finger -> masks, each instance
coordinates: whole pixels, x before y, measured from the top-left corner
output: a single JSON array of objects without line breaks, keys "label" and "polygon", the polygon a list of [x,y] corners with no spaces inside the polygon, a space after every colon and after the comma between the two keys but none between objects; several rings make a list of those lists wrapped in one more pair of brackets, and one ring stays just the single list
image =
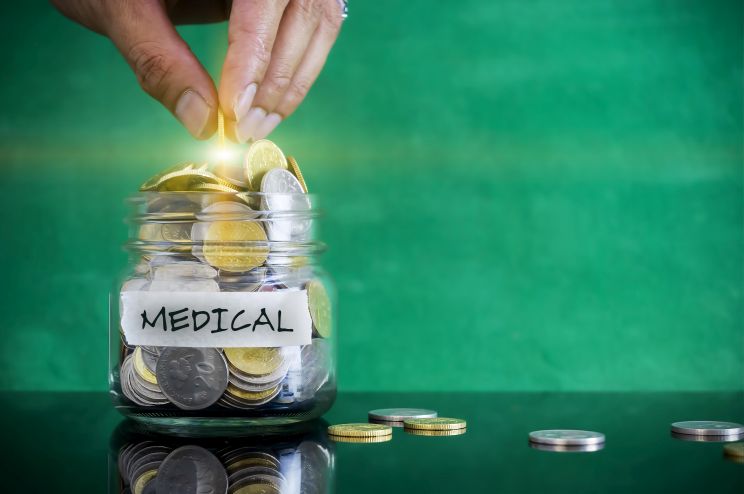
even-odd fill
[{"label": "finger", "polygon": [[[318,28],[301,63],[292,79],[288,88],[273,114],[282,117],[274,120],[278,124],[282,118],[286,118],[292,114],[304,99],[320,73],[340,30],[340,21],[336,23],[323,21]],[[256,139],[262,139],[272,132],[276,126],[270,120],[267,125],[256,132]]]},{"label": "finger", "polygon": [[213,82],[183,39],[179,36],[158,0],[144,0],[137,2],[120,2],[120,11],[114,13],[108,26],[106,32],[131,66],[143,90],[159,101],[172,112],[194,137],[202,139],[209,137],[216,130],[217,95]]},{"label": "finger", "polygon": [[228,120],[239,121],[247,119],[256,91],[266,72],[279,25],[288,0],[235,0],[232,5],[228,31],[228,47],[219,87],[220,104]]},{"label": "finger", "polygon": [[265,76],[258,88],[253,104],[252,114],[259,115],[259,119],[249,121],[250,125],[244,125],[243,121],[239,127],[241,135],[249,139],[256,139],[266,135],[280,123],[282,115],[273,112],[290,86],[292,79],[306,52],[310,42],[323,14],[321,0],[292,0],[285,11],[271,55],[271,60]]}]

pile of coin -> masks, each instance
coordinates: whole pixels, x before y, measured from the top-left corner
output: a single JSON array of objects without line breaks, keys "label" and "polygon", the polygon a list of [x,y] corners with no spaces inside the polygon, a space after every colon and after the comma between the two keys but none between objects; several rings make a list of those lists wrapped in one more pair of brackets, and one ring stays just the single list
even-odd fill
[{"label": "pile of coin", "polygon": [[[306,290],[312,330],[311,345],[253,348],[210,348],[133,346],[128,344],[123,332],[119,372],[121,393],[133,404],[140,407],[174,406],[183,410],[203,410],[211,407],[244,410],[304,404],[332,385],[332,354],[329,339],[332,334],[331,302],[324,282],[316,277],[314,267],[309,263],[307,246],[312,234],[312,207],[305,182],[296,160],[288,157],[271,141],[261,140],[252,144],[247,152],[244,166],[186,164],[169,168],[146,181],[140,188],[143,195],[136,218],[135,245],[142,258],[133,273],[122,285],[121,292],[189,292],[208,293],[231,292],[271,292],[283,290]],[[187,359],[189,366],[178,365]]]},{"label": "pile of coin", "polygon": [[279,444],[277,448],[252,444],[248,440],[222,447],[203,447],[196,444],[171,446],[170,441],[160,442],[148,440],[126,444],[119,449],[117,466],[123,484],[122,491],[134,494],[202,492],[229,494],[297,492],[307,494],[327,491],[329,470],[332,466],[332,453],[316,440],[306,439],[297,444]]}]

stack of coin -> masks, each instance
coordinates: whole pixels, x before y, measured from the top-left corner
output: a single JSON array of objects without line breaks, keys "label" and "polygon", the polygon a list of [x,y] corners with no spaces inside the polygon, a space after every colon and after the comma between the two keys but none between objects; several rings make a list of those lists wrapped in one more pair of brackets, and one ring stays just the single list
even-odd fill
[{"label": "stack of coin", "polygon": [[[216,166],[188,164],[171,167],[148,180],[140,187],[146,200],[138,214],[137,246],[144,253],[134,275],[122,285],[121,291],[148,291],[153,297],[170,292],[245,292],[291,290],[307,290],[308,310],[312,324],[312,343],[303,347],[267,348],[194,348],[130,347],[123,340],[120,373],[121,392],[134,404],[141,407],[174,406],[184,410],[200,410],[214,406],[248,410],[263,407],[284,407],[314,399],[332,378],[332,352],[327,340],[332,334],[331,303],[323,281],[314,278],[314,268],[308,265],[307,252],[297,248],[309,240],[312,229],[311,203],[303,176],[295,159],[288,157],[271,141],[261,140],[250,145],[242,172],[220,163]],[[178,368],[179,357],[186,352],[206,364],[202,367]]]},{"label": "stack of coin", "polygon": [[405,430],[408,434],[423,436],[451,436],[465,434],[467,425],[465,420],[454,418],[436,417],[434,418],[410,418],[403,421]]},{"label": "stack of coin", "polygon": [[156,484],[155,480],[159,469],[163,461],[167,458],[171,451],[170,447],[151,441],[142,442],[126,445],[119,450],[118,463],[118,469],[124,484],[129,486],[130,491],[137,494],[148,493],[154,493]]},{"label": "stack of coin", "polygon": [[328,428],[328,434],[331,439],[337,442],[370,443],[386,442],[392,439],[392,428],[386,425],[376,424],[352,423],[333,425]]},{"label": "stack of coin", "polygon": [[386,425],[393,427],[404,427],[404,421],[408,419],[423,418],[436,418],[438,413],[433,410],[410,408],[389,408],[385,409],[379,409],[368,411],[368,419],[370,423],[374,423]]},{"label": "stack of coin", "polygon": [[121,389],[125,396],[135,403],[141,406],[155,406],[168,404],[169,400],[163,393],[157,379],[155,372],[158,356],[142,349],[142,347],[137,347],[133,352],[125,357],[120,370]]}]

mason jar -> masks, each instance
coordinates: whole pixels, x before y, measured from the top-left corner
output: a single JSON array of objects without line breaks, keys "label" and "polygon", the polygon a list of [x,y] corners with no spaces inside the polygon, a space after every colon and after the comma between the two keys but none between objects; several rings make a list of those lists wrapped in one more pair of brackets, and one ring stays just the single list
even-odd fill
[{"label": "mason jar", "polygon": [[317,197],[305,194],[200,192],[142,192],[130,199],[129,238],[126,247],[131,259],[125,274],[118,280],[110,302],[110,391],[116,408],[125,415],[150,426],[166,428],[197,424],[214,427],[273,425],[301,422],[319,417],[330,408],[336,396],[335,291],[329,276],[317,262],[325,246],[316,239]]}]

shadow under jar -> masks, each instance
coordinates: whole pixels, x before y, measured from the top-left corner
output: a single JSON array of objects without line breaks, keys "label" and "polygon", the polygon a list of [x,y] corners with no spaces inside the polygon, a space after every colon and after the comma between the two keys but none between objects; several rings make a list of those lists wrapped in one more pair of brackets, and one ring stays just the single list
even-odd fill
[{"label": "shadow under jar", "polygon": [[116,407],[125,415],[156,429],[198,425],[214,428],[288,424],[318,418],[330,408],[336,395],[334,290],[330,279],[316,261],[325,246],[315,240],[316,198],[305,194],[182,192],[143,192],[130,199],[129,267],[111,296],[110,339],[110,389]]}]

